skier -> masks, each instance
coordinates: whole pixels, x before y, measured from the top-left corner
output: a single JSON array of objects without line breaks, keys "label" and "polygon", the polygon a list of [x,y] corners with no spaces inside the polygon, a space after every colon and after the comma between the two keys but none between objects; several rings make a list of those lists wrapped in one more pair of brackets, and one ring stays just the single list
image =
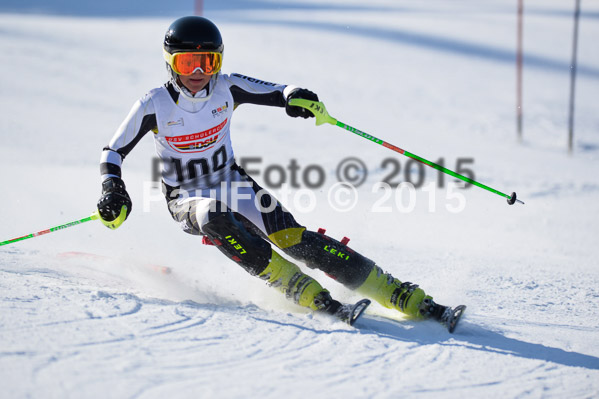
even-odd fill
[{"label": "skier", "polygon": [[272,195],[262,188],[235,162],[230,135],[231,118],[235,107],[245,103],[269,106],[284,107],[288,116],[309,118],[314,116],[304,108],[289,105],[289,100],[297,98],[318,101],[318,96],[309,90],[289,85],[280,85],[234,73],[229,75],[221,73],[224,45],[218,28],[205,17],[189,16],[175,20],[164,35],[163,52],[170,80],[163,86],[153,89],[136,103],[101,154],[102,194],[97,206],[103,223],[113,229],[119,227],[131,212],[132,204],[121,176],[122,161],[146,133],[153,131],[157,153],[162,162],[162,185],[170,213],[185,232],[200,236],[250,273],[264,280],[299,305],[347,319],[347,306],[333,299],[328,291],[296,265],[280,255],[280,251],[312,268],[320,269],[346,287],[378,302],[388,308],[394,308],[414,318],[432,318],[446,322],[452,309],[437,304],[416,285],[401,281],[386,273],[372,261],[321,231],[315,233],[299,223]]}]

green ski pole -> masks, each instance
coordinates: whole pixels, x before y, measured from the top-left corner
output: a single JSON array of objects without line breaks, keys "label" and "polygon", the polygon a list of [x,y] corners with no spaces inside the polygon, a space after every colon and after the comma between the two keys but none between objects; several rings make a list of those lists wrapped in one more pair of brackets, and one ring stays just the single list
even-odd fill
[{"label": "green ski pole", "polygon": [[0,242],[0,246],[1,246],[28,239],[60,230],[93,220],[99,219],[100,217],[97,211],[88,217],[61,225],[57,226],[44,230],[34,233]]},{"label": "green ski pole", "polygon": [[337,120],[329,115],[323,103],[305,99],[291,99],[289,102],[290,105],[305,108],[312,112],[316,119],[316,126],[328,123],[340,127],[357,135],[422,163],[449,175],[498,195],[507,199],[508,204],[512,205],[516,202],[523,204],[525,203],[518,199],[515,192],[509,195],[453,171],[400,148],[387,142]]}]

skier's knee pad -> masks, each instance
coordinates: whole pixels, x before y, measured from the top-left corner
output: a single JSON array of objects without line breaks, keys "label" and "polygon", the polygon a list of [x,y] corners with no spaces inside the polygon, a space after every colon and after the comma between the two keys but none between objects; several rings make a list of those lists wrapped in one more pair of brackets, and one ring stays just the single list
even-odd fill
[{"label": "skier's knee pad", "polygon": [[201,235],[201,231],[197,216],[197,209],[198,201],[194,200],[186,200],[175,199],[168,201],[168,208],[174,220],[178,222],[182,230],[188,234],[197,235]]},{"label": "skier's knee pad", "polygon": [[213,217],[219,213],[228,211],[230,209],[222,202],[211,198],[195,197],[189,198],[176,198],[168,202],[168,207],[172,217],[179,223],[181,228],[187,233],[195,235],[201,235],[203,226]]},{"label": "skier's knee pad", "polygon": [[302,232],[301,241],[293,245],[282,249],[287,253],[295,258],[304,262],[311,268],[316,268],[324,272],[350,289],[354,289],[360,286],[366,279],[374,266],[374,262],[351,249],[347,245],[343,244],[336,240],[323,234],[306,230]]},{"label": "skier's knee pad", "polygon": [[249,231],[242,222],[235,217],[234,212],[211,212],[209,219],[202,227],[202,232],[207,235],[216,246],[222,252],[228,257],[236,262],[252,275],[259,275],[266,267],[269,264],[272,250],[270,244],[259,236]]}]

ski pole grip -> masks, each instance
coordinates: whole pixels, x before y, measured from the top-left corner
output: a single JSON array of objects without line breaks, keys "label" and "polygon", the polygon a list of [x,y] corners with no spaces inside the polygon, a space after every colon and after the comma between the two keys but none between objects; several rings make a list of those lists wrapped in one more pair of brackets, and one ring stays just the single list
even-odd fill
[{"label": "ski pole grip", "polygon": [[289,105],[294,106],[298,106],[306,109],[310,111],[315,117],[317,126],[327,123],[334,125],[337,125],[337,120],[329,115],[326,108],[322,102],[296,98],[289,100]]}]

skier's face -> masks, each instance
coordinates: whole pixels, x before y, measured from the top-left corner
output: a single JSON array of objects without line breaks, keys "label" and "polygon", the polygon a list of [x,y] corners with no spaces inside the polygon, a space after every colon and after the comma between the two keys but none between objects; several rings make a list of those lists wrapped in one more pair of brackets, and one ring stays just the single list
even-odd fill
[{"label": "skier's face", "polygon": [[188,90],[194,94],[200,91],[205,88],[209,81],[210,81],[211,75],[206,75],[202,74],[198,69],[193,74],[189,75],[178,75],[181,82]]}]

